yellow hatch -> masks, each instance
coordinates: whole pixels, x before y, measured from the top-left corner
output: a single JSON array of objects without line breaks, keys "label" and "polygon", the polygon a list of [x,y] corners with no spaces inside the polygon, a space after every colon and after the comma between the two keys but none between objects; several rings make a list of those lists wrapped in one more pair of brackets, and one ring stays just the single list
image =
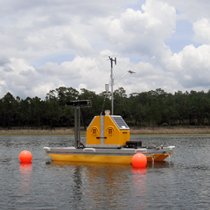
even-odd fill
[{"label": "yellow hatch", "polygon": [[94,147],[92,146],[101,147],[117,147],[122,146],[126,144],[126,141],[129,141],[130,137],[130,129],[121,116],[115,115],[101,115],[99,116],[95,116],[90,124],[87,129],[86,136],[86,146]]}]

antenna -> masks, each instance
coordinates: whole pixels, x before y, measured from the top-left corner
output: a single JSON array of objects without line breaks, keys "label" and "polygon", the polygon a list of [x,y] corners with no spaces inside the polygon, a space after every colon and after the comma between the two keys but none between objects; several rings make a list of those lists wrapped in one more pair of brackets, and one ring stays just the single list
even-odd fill
[{"label": "antenna", "polygon": [[113,71],[113,62],[116,66],[117,62],[117,59],[115,58],[117,57],[113,58],[109,56],[110,61],[111,65],[111,72],[110,76],[111,80],[111,113],[113,116],[114,112],[114,103],[113,88],[114,84]]}]

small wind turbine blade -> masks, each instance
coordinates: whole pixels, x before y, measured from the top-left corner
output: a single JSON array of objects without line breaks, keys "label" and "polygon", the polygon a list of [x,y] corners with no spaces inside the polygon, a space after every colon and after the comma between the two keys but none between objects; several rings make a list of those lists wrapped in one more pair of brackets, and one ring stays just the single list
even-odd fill
[{"label": "small wind turbine blade", "polygon": [[128,73],[132,74],[136,73],[136,72],[129,70]]}]

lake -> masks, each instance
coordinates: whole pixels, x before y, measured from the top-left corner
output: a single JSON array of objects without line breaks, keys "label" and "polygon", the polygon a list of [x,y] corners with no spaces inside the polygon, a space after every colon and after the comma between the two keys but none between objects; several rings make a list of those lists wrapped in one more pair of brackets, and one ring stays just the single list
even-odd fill
[{"label": "lake", "polygon": [[[156,136],[135,136],[143,141],[144,146],[154,144],[175,145],[176,149],[174,155],[167,162],[160,164],[149,164],[145,170],[134,170],[131,166],[119,165],[91,164],[46,164],[48,159],[43,149],[44,146],[67,146],[72,145],[73,137],[63,136],[0,136],[0,210],[40,210],[57,209],[61,210],[70,209],[76,210],[91,209],[102,209],[125,210],[132,209],[136,210],[177,209],[191,209],[209,209],[210,201],[209,197],[210,193],[210,136],[164,136],[160,137]],[[19,152],[26,149],[33,153],[33,163],[30,165],[20,165],[18,159]]]}]

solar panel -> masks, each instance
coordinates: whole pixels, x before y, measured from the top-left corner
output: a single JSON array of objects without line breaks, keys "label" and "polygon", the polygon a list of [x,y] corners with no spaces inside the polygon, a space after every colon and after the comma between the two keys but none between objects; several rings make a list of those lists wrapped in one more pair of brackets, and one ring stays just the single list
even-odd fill
[{"label": "solar panel", "polygon": [[126,123],[121,116],[111,116],[114,121],[120,130],[121,129],[129,129],[128,125]]}]

